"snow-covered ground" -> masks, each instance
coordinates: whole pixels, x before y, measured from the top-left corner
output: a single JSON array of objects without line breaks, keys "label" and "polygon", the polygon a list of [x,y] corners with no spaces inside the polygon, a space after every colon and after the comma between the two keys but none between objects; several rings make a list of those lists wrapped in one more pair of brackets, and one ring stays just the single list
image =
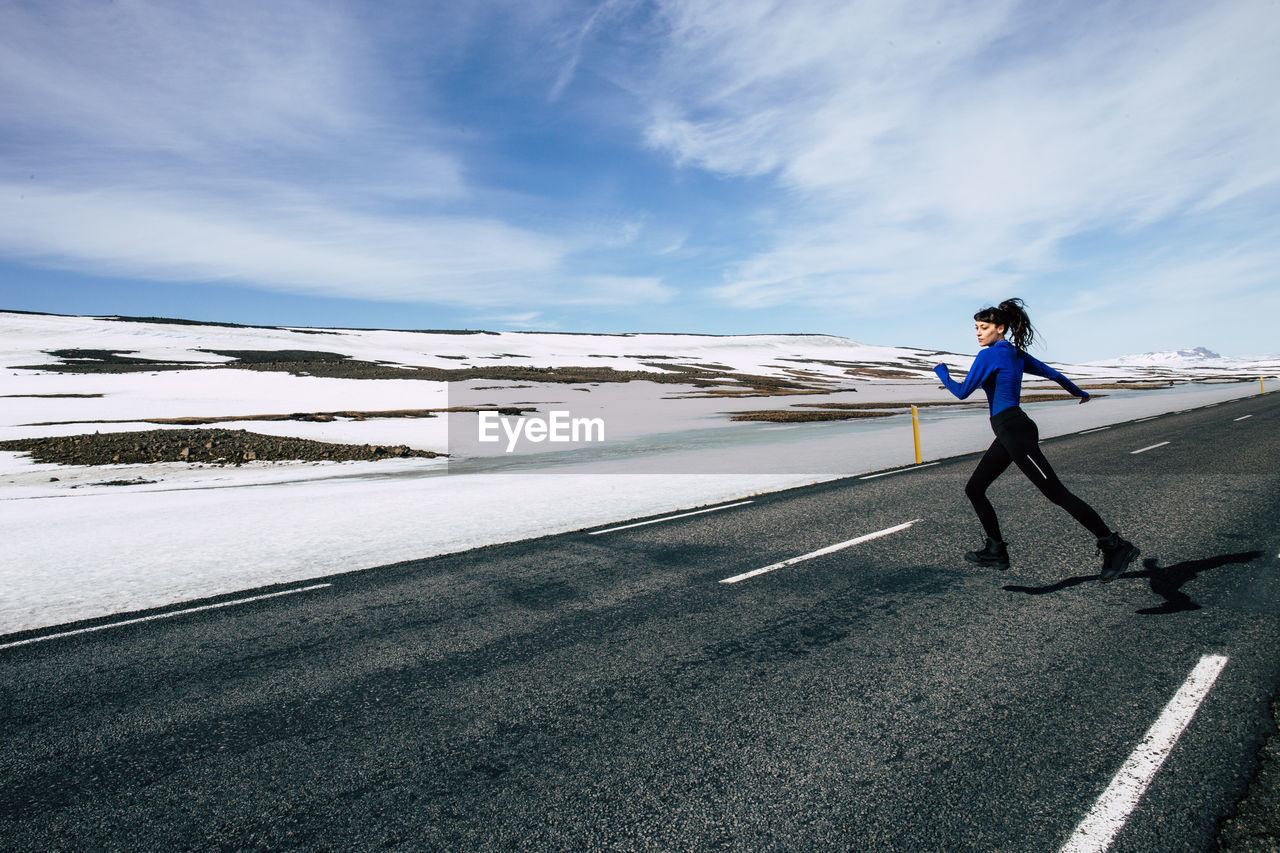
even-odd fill
[{"label": "snow-covered ground", "polygon": [[[909,417],[802,424],[734,423],[727,413],[749,409],[788,409],[798,404],[949,401],[928,369],[939,360],[962,372],[972,357],[903,348],[871,347],[828,336],[751,336],[492,334],[246,328],[0,313],[0,439],[160,428],[150,418],[240,418],[211,426],[353,444],[399,445],[455,453],[452,460],[402,459],[353,463],[251,463],[234,467],[172,463],[83,467],[33,463],[24,453],[0,452],[0,634],[515,540],[683,509],[913,462]],[[767,397],[717,396],[714,392],[744,393],[745,382],[728,381],[716,390],[655,382],[543,383],[503,380],[352,379],[226,368],[228,351],[325,351],[399,368],[527,367],[599,367],[657,373],[654,363],[802,381],[811,394]],[[1168,363],[1063,367],[1080,384],[1157,379],[1175,384],[1164,390],[1109,390],[1085,407],[1069,402],[1036,403],[1035,416],[1046,437],[1258,392],[1257,377],[1280,375],[1280,359],[1175,367]],[[537,444],[516,455],[458,456],[457,434],[475,429],[476,412],[428,418],[338,418],[328,422],[251,420],[251,416],[311,412],[441,409],[460,404],[528,405],[545,414],[559,406],[606,421],[609,441],[557,447]],[[921,408],[923,455],[938,458],[979,449],[991,440],[983,406]],[[164,362],[191,362],[191,369],[116,373],[51,372],[19,368],[56,363],[59,350],[106,351]]]}]

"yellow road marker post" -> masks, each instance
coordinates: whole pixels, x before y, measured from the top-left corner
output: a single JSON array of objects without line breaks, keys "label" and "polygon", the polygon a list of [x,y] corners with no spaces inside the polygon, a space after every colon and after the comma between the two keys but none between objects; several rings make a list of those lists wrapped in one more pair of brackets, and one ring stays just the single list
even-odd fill
[{"label": "yellow road marker post", "polygon": [[913,433],[914,440],[915,462],[918,465],[922,463],[920,440],[918,411],[916,406],[912,404],[911,410]]}]

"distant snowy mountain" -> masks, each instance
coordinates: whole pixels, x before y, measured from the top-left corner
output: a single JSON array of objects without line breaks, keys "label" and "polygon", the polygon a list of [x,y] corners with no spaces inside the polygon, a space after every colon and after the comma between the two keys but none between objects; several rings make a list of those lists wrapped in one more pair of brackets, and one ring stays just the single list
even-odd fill
[{"label": "distant snowy mountain", "polygon": [[1221,359],[1222,356],[1204,347],[1197,347],[1187,350],[1180,350],[1173,353],[1158,353],[1152,355],[1162,356],[1166,356],[1170,355],[1184,359],[1201,361],[1199,360]]},{"label": "distant snowy mountain", "polygon": [[1225,357],[1204,347],[1195,347],[1189,349],[1128,355],[1102,361],[1090,362],[1090,364],[1141,367],[1218,367],[1235,366],[1240,360]]}]

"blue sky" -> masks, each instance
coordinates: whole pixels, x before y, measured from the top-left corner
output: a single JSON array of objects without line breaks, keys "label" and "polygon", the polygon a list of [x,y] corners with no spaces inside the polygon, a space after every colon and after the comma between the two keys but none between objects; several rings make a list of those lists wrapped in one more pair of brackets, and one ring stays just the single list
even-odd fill
[{"label": "blue sky", "polygon": [[1232,355],[1274,353],[1280,302],[1280,50],[1280,17],[1273,2],[829,2],[825,0],[322,2],[0,1],[0,308],[68,313],[176,316],[257,324],[718,333],[805,332],[838,334],[869,343],[974,350],[971,313],[1010,295],[1025,298],[1045,341],[1040,356],[1066,362],[1201,345]]}]

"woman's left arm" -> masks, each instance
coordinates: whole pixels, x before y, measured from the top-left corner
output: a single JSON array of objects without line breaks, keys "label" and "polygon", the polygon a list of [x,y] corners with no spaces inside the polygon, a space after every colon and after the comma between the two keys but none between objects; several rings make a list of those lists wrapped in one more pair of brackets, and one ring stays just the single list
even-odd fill
[{"label": "woman's left arm", "polygon": [[1027,353],[1021,353],[1024,364],[1024,372],[1050,379],[1074,396],[1079,397],[1081,403],[1087,402],[1090,398],[1089,394],[1078,387],[1073,382],[1060,372]]}]

